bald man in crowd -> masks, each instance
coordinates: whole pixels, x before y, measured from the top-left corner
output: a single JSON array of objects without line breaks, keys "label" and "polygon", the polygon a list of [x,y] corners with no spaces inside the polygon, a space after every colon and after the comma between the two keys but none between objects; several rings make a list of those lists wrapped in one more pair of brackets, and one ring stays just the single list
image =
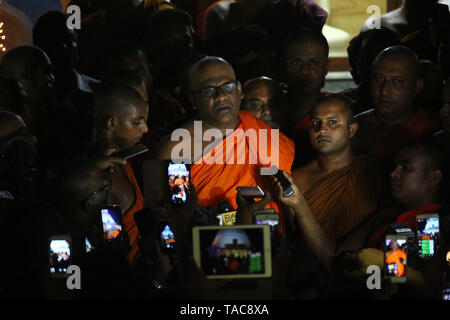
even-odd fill
[{"label": "bald man in crowd", "polygon": [[242,102],[242,109],[251,112],[255,117],[264,121],[271,127],[276,129],[280,128],[279,121],[280,123],[280,102],[282,93],[279,83],[272,79],[264,76],[251,79],[246,82],[243,87],[244,98]]},{"label": "bald man in crowd", "polygon": [[387,172],[376,160],[366,156],[358,156],[353,153],[351,146],[351,141],[358,129],[358,124],[354,122],[352,103],[349,99],[339,94],[329,94],[322,97],[310,113],[311,122],[309,132],[310,141],[317,154],[316,159],[293,171],[292,175],[297,185],[303,194],[309,206],[323,229],[332,239],[339,239],[350,231],[385,202],[388,195],[385,191],[388,185]]},{"label": "bald man in crowd", "polygon": [[371,86],[372,101],[374,108],[356,116],[356,121],[359,125],[359,129],[353,140],[353,148],[356,153],[368,154],[385,161],[391,161],[395,153],[402,144],[432,135],[440,129],[439,119],[427,110],[415,107],[414,100],[423,85],[423,80],[419,78],[419,63],[416,55],[408,48],[401,46],[393,46],[384,50],[379,54],[374,62],[372,71]]},{"label": "bald man in crowd", "polygon": [[51,61],[45,52],[39,48],[34,46],[21,46],[8,51],[5,55],[0,65],[0,73],[13,78],[20,82],[28,96],[29,116],[26,122],[39,141],[38,148],[39,152],[36,166],[43,172],[52,166],[59,159],[68,155],[75,144],[77,144],[83,130],[79,130],[85,125],[85,121],[79,121],[77,117],[71,112],[56,103],[54,88],[55,84]]},{"label": "bald man in crowd", "polygon": [[31,125],[35,133],[38,128],[39,119],[42,117],[42,113],[48,107],[54,95],[54,77],[50,60],[43,50],[33,46],[21,46],[8,51],[3,58],[0,67],[0,73],[13,78],[20,82],[29,98],[30,107]]},{"label": "bald man in crowd", "polygon": [[[93,128],[90,155],[101,158],[107,157],[129,149],[137,145],[148,130],[147,126],[148,114],[148,106],[137,91],[118,82],[109,82],[101,85],[96,92],[94,97]],[[137,254],[138,231],[132,214],[144,208],[144,199],[130,164],[127,161],[124,165],[113,164],[109,177],[112,183],[112,191],[119,196],[116,203],[121,206],[124,225],[130,239],[131,250],[128,256],[129,261],[133,261]]]},{"label": "bald man in crowd", "polygon": [[[195,64],[190,74],[190,98],[193,106],[197,108],[200,127],[197,122],[191,121],[162,140],[155,152],[155,157],[164,160],[186,159],[192,163],[191,170],[191,177],[197,193],[200,205],[217,207],[220,201],[227,201],[236,209],[236,186],[260,186],[264,189],[268,186],[261,173],[272,165],[276,166],[281,170],[290,172],[294,151],[294,144],[280,132],[277,140],[276,133],[264,121],[257,119],[249,112],[239,110],[243,96],[240,82],[236,80],[234,71],[230,64],[220,57],[205,57]],[[243,135],[253,131],[256,137],[260,135],[263,128],[267,134],[266,141],[266,150],[256,147],[257,141],[248,141]],[[208,133],[214,133],[214,140],[203,137],[203,128],[214,129]],[[272,201],[270,205],[280,213],[276,204]],[[182,141],[175,134],[183,132]],[[278,155],[279,164],[273,159],[274,155]],[[184,151],[180,155],[180,146]],[[271,153],[271,158],[266,157]]]}]

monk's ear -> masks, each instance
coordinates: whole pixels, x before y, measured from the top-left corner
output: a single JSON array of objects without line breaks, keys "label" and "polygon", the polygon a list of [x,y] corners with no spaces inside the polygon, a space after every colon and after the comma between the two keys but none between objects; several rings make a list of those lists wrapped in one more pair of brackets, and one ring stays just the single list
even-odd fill
[{"label": "monk's ear", "polygon": [[106,123],[106,129],[109,131],[114,131],[117,127],[118,123],[118,119],[114,116],[108,116]]},{"label": "monk's ear", "polygon": [[415,96],[417,96],[422,89],[423,88],[424,80],[422,78],[418,78],[416,81],[416,85]]},{"label": "monk's ear", "polygon": [[195,110],[196,108],[195,97],[193,92],[190,89],[189,92],[188,97],[189,101],[193,107]]},{"label": "monk's ear", "polygon": [[244,95],[242,89],[241,83],[238,80],[237,83],[237,90],[241,101],[244,97]]},{"label": "monk's ear", "polygon": [[88,199],[84,201],[83,206],[83,208],[85,212],[89,212],[90,208],[94,205],[93,200],[90,198],[88,198]]},{"label": "monk's ear", "polygon": [[327,59],[325,67],[325,75],[327,75],[329,70],[329,67],[331,59]]},{"label": "monk's ear", "polygon": [[349,137],[352,138],[354,137],[358,129],[358,123],[354,122],[350,124],[349,125]]},{"label": "monk's ear", "polygon": [[442,178],[442,172],[439,170],[433,170],[435,171],[431,171],[428,175],[428,181],[433,185],[437,185],[441,182]]}]

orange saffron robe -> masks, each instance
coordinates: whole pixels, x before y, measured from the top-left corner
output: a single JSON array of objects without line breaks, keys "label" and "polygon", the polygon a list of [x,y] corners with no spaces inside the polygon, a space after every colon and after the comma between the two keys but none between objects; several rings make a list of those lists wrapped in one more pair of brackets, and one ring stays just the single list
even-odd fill
[{"label": "orange saffron robe", "polygon": [[362,222],[368,216],[378,209],[381,203],[386,196],[386,190],[389,190],[388,180],[386,178],[385,170],[377,161],[366,156],[360,156],[353,161],[350,165],[332,172],[319,180],[306,190],[304,196],[311,210],[315,215],[319,223],[326,232],[334,239],[338,239],[345,235]]},{"label": "orange saffron robe", "polygon": [[122,217],[122,221],[124,226],[124,230],[127,231],[131,248],[128,254],[127,259],[131,264],[137,256],[139,251],[138,245],[139,233],[133,214],[143,209],[145,206],[144,198],[137,181],[134,175],[131,165],[127,162],[123,167],[124,171],[128,178],[130,182],[133,186],[135,191],[135,202],[127,211]]},{"label": "orange saffron robe", "polygon": [[[232,207],[237,208],[236,198],[237,192],[236,187],[241,186],[259,186],[263,189],[270,190],[268,186],[268,177],[260,176],[260,167],[270,167],[270,164],[263,164],[258,157],[257,161],[250,161],[249,154],[252,153],[250,148],[256,148],[258,156],[262,155],[259,145],[260,139],[266,140],[267,150],[266,155],[271,156],[272,152],[276,152],[276,150],[271,150],[271,132],[272,128],[263,121],[256,118],[248,111],[241,111],[238,115],[240,123],[235,130],[241,129],[245,132],[250,129],[254,129],[258,137],[258,144],[250,146],[250,139],[246,138],[240,140],[231,135],[228,136],[214,148],[208,152],[203,154],[202,158],[191,166],[191,178],[196,190],[199,205],[204,206],[211,206],[217,208],[218,203],[222,201],[228,201]],[[279,131],[279,139],[277,145],[279,152],[279,169],[291,173],[291,167],[294,157],[295,147],[293,142]],[[222,165],[211,161],[216,156],[215,151],[216,148],[222,150],[223,156],[234,156],[234,164],[224,160]],[[273,201],[266,208],[272,208],[278,213],[280,213],[280,208],[278,204]],[[245,161],[243,165],[237,160],[243,156],[238,150],[245,150]],[[260,129],[266,129],[267,137],[262,136]],[[234,148],[234,153],[225,151]]]}]

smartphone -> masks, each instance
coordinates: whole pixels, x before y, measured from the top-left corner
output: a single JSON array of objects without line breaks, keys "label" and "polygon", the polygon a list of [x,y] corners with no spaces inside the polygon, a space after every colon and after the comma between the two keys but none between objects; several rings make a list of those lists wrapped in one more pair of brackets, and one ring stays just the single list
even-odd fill
[{"label": "smartphone", "polygon": [[135,157],[148,151],[149,151],[148,147],[143,144],[138,144],[134,146],[127,149],[114,154],[114,156],[120,157],[126,160]]},{"label": "smartphone", "polygon": [[85,236],[85,252],[87,253],[92,251],[99,247],[100,247],[101,239],[99,239],[100,236],[98,235],[90,234]]},{"label": "smartphone", "polygon": [[159,230],[158,234],[160,247],[161,252],[166,253],[171,253],[175,252],[175,249],[176,243],[174,234],[168,222],[168,220],[162,219],[160,220],[159,221]]},{"label": "smartphone", "polygon": [[63,278],[68,276],[67,272],[67,268],[71,265],[71,247],[72,241],[70,235],[56,235],[49,238],[49,273],[51,277],[56,278]]},{"label": "smartphone", "polygon": [[286,198],[290,197],[293,193],[294,193],[290,182],[289,181],[284,175],[282,171],[283,170],[278,170],[278,171],[275,175],[275,176],[281,184],[283,196]]},{"label": "smartphone", "polygon": [[236,189],[244,198],[248,199],[263,198],[265,195],[261,188],[258,186],[241,186],[236,188]]},{"label": "smartphone", "polygon": [[167,170],[168,176],[169,197],[169,201],[172,206],[181,206],[185,204],[189,197],[190,191],[190,165],[183,163],[177,163],[169,162]]},{"label": "smartphone", "polygon": [[421,214],[416,217],[416,227],[417,232],[416,236],[418,245],[419,255],[420,257],[425,258],[433,257],[436,254],[439,247],[440,230],[439,225],[439,214]]},{"label": "smartphone", "polygon": [[108,242],[118,238],[123,228],[122,221],[122,216],[121,207],[118,205],[107,205],[100,208],[103,228],[104,237]]},{"label": "smartphone", "polygon": [[233,226],[197,226],[192,228],[193,242],[193,254],[195,262],[208,279],[233,278],[264,278],[271,277],[272,273],[271,262],[271,250],[270,229],[268,225],[237,225]]},{"label": "smartphone", "polygon": [[407,281],[407,267],[408,237],[403,235],[387,235],[385,239],[385,246],[384,263],[385,277],[390,279],[394,283],[403,283]]},{"label": "smartphone", "polygon": [[280,232],[280,216],[272,209],[267,209],[263,210],[257,211],[253,214],[255,224],[258,225],[267,225],[270,227],[271,235],[273,235]]}]

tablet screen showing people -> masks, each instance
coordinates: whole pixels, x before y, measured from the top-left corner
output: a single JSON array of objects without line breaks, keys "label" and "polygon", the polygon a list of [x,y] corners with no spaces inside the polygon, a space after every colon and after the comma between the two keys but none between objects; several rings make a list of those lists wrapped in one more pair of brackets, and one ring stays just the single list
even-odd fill
[{"label": "tablet screen showing people", "polygon": [[189,175],[189,170],[186,164],[180,164],[170,163],[168,167],[168,178],[170,193],[170,198],[172,203],[176,205],[183,204],[185,203],[189,195],[190,184]]},{"label": "tablet screen showing people", "polygon": [[69,265],[70,255],[70,243],[66,240],[51,240],[50,245],[50,255],[49,259],[50,269],[50,273],[55,274],[66,273]]},{"label": "tablet screen showing people", "polygon": [[264,241],[262,229],[213,229],[209,230],[200,230],[201,264],[203,272],[207,275],[236,275],[265,274],[264,257]]}]

